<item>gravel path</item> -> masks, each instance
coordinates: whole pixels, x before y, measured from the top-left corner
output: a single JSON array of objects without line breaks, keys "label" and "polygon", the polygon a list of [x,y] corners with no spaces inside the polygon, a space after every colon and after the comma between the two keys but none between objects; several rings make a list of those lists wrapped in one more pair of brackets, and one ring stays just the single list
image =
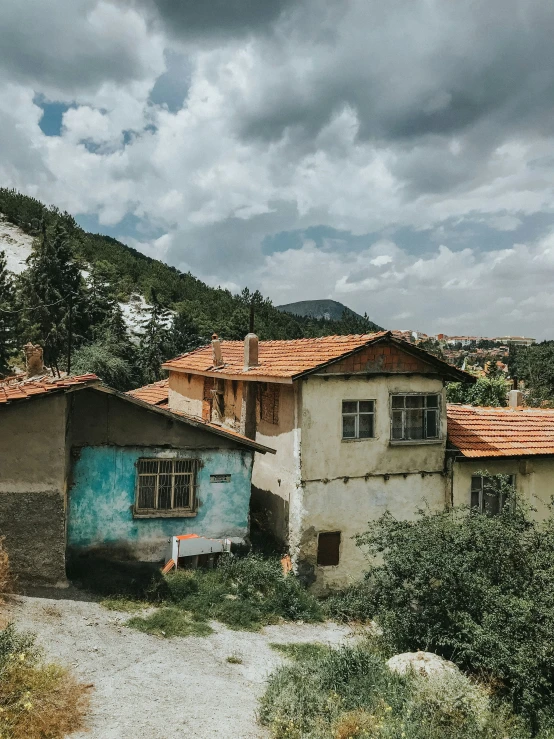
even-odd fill
[{"label": "gravel path", "polygon": [[[181,739],[189,738],[210,739],[225,737],[236,739],[262,739],[268,735],[256,722],[257,700],[262,693],[267,676],[282,660],[279,654],[268,646],[272,642],[317,642],[339,644],[352,635],[348,628],[329,623],[317,625],[289,624],[267,627],[260,633],[232,631],[214,622],[215,633],[210,636],[166,639],[140,633],[123,625],[129,614],[108,611],[97,603],[79,600],[30,597],[19,597],[11,604],[9,616],[21,630],[33,630],[50,658],[72,667],[82,681],[95,684],[88,731],[72,735],[72,739]],[[225,660],[232,655],[239,657],[243,664],[230,664]]]}]

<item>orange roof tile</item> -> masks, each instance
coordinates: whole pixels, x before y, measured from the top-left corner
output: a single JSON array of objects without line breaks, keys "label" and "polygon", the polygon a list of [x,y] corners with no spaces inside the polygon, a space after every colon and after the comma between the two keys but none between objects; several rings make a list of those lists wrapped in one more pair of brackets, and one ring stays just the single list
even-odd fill
[{"label": "orange roof tile", "polygon": [[138,399],[154,405],[158,405],[162,406],[167,404],[169,383],[167,379],[165,379],[127,392],[127,394]]},{"label": "orange roof tile", "polygon": [[476,458],[487,457],[547,455],[554,454],[554,410],[523,408],[499,408],[447,405],[448,425],[448,438],[450,443],[459,449],[464,456]]},{"label": "orange roof tile", "polygon": [[60,379],[56,379],[46,376],[33,379],[27,379],[19,381],[10,380],[0,381],[0,404],[5,404],[20,400],[25,400],[55,391],[64,390],[71,387],[87,385],[101,381],[96,375],[92,374],[64,377]]}]

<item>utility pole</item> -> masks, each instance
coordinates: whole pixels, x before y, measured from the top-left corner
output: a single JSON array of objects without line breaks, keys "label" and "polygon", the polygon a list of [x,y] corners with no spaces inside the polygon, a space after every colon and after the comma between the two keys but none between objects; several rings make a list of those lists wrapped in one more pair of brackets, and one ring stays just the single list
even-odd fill
[{"label": "utility pole", "polygon": [[68,332],[68,342],[67,365],[67,373],[69,376],[71,369],[72,340],[72,335],[73,329],[72,325],[73,321],[73,293],[70,293],[69,298],[69,309]]}]

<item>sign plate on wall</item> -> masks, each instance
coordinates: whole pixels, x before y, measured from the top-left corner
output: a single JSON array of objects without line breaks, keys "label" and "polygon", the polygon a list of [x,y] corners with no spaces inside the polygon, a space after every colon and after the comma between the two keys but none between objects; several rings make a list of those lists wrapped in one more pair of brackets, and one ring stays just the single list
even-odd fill
[{"label": "sign plate on wall", "polygon": [[213,483],[229,483],[231,480],[231,474],[212,474],[214,475],[210,475],[210,482]]}]

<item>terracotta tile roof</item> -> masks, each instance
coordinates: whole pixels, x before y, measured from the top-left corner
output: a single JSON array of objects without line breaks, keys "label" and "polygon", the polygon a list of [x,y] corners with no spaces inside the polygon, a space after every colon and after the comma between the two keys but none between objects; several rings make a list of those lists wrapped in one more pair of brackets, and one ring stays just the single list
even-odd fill
[{"label": "terracotta tile roof", "polygon": [[165,379],[130,391],[127,394],[138,399],[154,405],[158,405],[163,407],[164,403],[167,407],[168,397],[169,380]]},{"label": "terracotta tile roof", "polygon": [[76,386],[83,386],[101,381],[95,374],[87,374],[85,375],[65,377],[60,379],[56,379],[47,376],[15,381],[12,379],[4,381],[0,381],[0,404],[4,404],[21,400],[25,400],[51,392],[63,390]]},{"label": "terracotta tile roof", "polygon": [[451,444],[458,448],[464,456],[477,458],[488,457],[547,455],[554,454],[554,410],[523,408],[496,408],[455,405],[447,405],[448,425],[448,439]]},{"label": "terracotta tile roof", "polygon": [[231,436],[242,442],[247,442],[255,445],[261,450],[265,450],[275,453],[274,449],[256,444],[253,440],[229,428],[208,422],[201,418],[170,409],[168,401],[169,388],[169,384],[168,380],[163,380],[125,393],[132,397],[169,412],[180,417],[193,421],[196,425],[200,425],[216,431],[220,434]]},{"label": "terracotta tile roof", "polygon": [[388,331],[362,335],[332,336],[306,339],[261,341],[259,345],[259,365],[244,371],[244,343],[240,341],[221,341],[224,366],[219,368],[213,366],[211,344],[164,363],[163,367],[167,369],[176,369],[184,371],[230,375],[244,375],[250,377],[261,377],[292,378],[367,345],[379,338],[390,335]]}]

